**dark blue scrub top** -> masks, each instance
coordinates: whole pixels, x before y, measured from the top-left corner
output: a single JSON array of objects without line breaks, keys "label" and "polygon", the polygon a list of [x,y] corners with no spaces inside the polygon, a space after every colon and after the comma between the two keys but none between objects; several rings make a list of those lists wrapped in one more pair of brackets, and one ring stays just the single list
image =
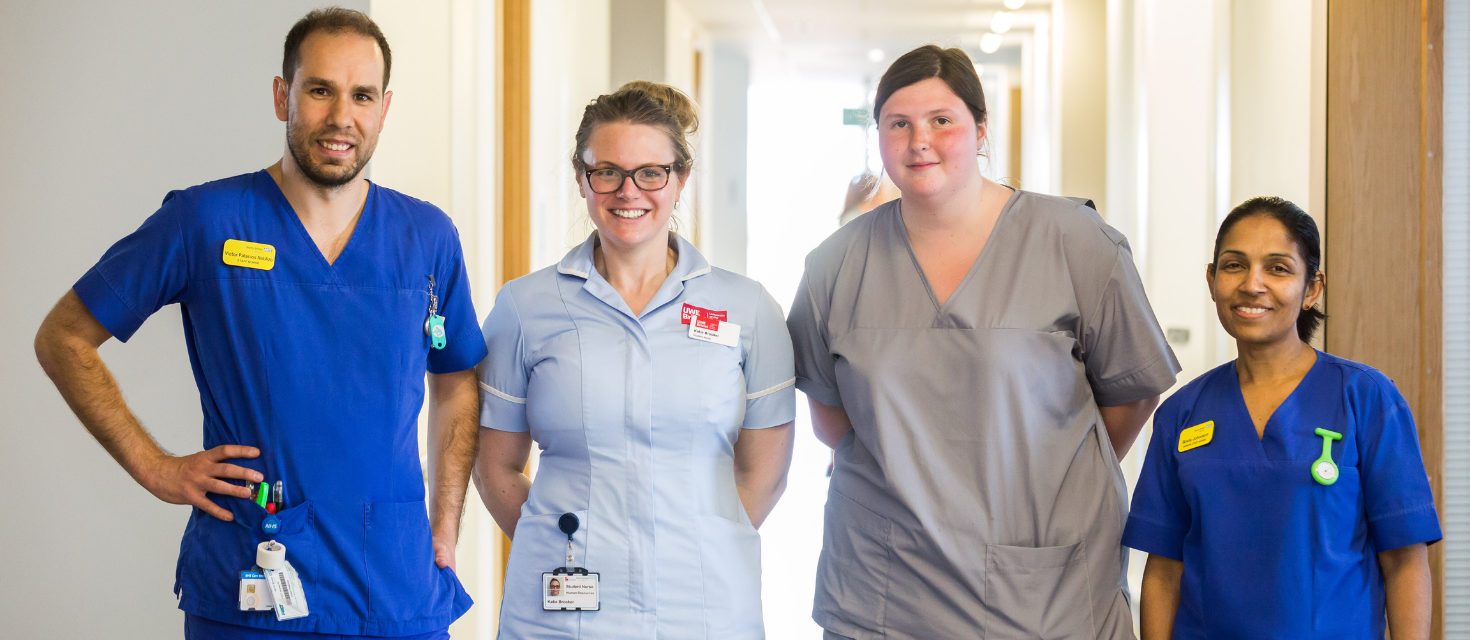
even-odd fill
[{"label": "dark blue scrub top", "polygon": [[[238,573],[253,566],[265,511],[247,500],[210,494],[212,499],[235,514],[235,522],[220,521],[195,508],[183,537],[175,587],[183,611],[226,623],[281,630],[356,635],[403,636],[445,628],[473,604],[451,570],[435,568],[417,442],[417,418],[424,401],[425,374],[468,370],[485,356],[457,232],[449,218],[433,205],[373,184],[352,237],[334,264],[328,264],[268,172],[261,171],[168,193],[161,208],[135,232],[118,242],[73,287],[84,304],[113,335],[125,343],[149,316],[167,304],[180,303],[185,336],[203,410],[203,448],[234,443],[259,447],[262,457],[230,462],[261,471],[268,481],[285,480],[287,500],[276,539],[287,547],[287,558],[301,573],[311,615],[280,623],[271,614],[238,612]],[[223,244],[230,239],[273,245],[277,257],[270,271],[223,264]],[[424,331],[432,274],[448,338],[445,349],[433,350]]]},{"label": "dark blue scrub top", "polygon": [[[1126,546],[1184,562],[1180,605],[1174,628],[1174,638],[1382,639],[1385,631],[1384,583],[1376,554],[1381,551],[1440,540],[1442,536],[1411,413],[1405,400],[1387,377],[1371,367],[1319,352],[1316,364],[1267,422],[1263,438],[1258,438],[1240,390],[1234,362],[1220,366],[1185,386],[1161,405],[1122,541]],[[1326,487],[1313,480],[1309,466],[1321,456],[1323,439],[1314,432],[1319,427],[1344,435],[1331,449],[1341,477]],[[1213,441],[1179,453],[1179,431],[1213,420]]]}]

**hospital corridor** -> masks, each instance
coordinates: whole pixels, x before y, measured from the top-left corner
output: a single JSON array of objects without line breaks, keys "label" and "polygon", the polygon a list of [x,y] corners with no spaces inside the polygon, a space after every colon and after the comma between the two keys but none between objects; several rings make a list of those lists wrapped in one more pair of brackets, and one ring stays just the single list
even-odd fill
[{"label": "hospital corridor", "polygon": [[0,2],[0,252],[0,638],[336,638],[1186,638],[1470,638],[1470,0],[225,0]]}]

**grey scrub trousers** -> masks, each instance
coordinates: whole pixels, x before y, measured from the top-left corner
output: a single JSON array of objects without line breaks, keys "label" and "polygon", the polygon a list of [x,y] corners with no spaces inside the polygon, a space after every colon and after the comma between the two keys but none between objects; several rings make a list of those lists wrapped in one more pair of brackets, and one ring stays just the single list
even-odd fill
[{"label": "grey scrub trousers", "polygon": [[844,408],[854,427],[838,445],[827,504],[813,618],[831,634],[855,638],[987,638],[1133,638],[1120,537],[1127,513],[1126,486],[1098,409],[1154,397],[1172,386],[1179,368],[1144,294],[1125,237],[1104,223],[1088,202],[1018,191],[1009,199],[976,263],[944,305],[939,305],[911,249],[896,200],[873,210],[840,229],[811,254],[787,323],[795,345],[798,388],[825,405]]}]

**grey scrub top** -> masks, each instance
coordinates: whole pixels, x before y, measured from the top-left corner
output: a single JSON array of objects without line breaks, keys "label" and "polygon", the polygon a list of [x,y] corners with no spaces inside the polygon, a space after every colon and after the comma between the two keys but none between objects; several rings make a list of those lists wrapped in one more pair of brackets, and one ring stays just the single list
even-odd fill
[{"label": "grey scrub top", "polygon": [[826,507],[823,544],[813,618],[829,632],[855,638],[1133,638],[1120,537],[1127,513],[1126,485],[1097,408],[1152,398],[1171,387],[1180,368],[1149,306],[1126,240],[1082,201],[1018,191],[1009,199],[976,263],[944,305],[938,304],[912,250],[895,200],[842,227],[811,254],[788,320],[795,348],[798,389],[827,406],[844,407],[854,427],[839,444]]}]

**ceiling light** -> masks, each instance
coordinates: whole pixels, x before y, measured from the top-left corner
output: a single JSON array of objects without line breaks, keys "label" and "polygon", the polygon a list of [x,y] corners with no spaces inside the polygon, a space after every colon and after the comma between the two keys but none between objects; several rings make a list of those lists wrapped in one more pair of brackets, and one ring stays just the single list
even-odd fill
[{"label": "ceiling light", "polygon": [[994,33],[985,33],[980,40],[980,47],[981,51],[987,54],[994,54],[1000,47],[1002,40],[1001,35]]},{"label": "ceiling light", "polygon": [[1003,34],[1009,31],[1013,25],[1013,17],[1011,13],[1003,11],[996,11],[990,22],[990,28],[994,33]]},{"label": "ceiling light", "polygon": [[867,56],[870,61],[875,63],[880,62],[885,58],[885,54],[883,50],[875,47],[868,52]]},{"label": "ceiling light", "polygon": [[1019,9],[1025,5],[1026,0],[1004,0],[1004,6],[1009,10],[1015,10]]}]

